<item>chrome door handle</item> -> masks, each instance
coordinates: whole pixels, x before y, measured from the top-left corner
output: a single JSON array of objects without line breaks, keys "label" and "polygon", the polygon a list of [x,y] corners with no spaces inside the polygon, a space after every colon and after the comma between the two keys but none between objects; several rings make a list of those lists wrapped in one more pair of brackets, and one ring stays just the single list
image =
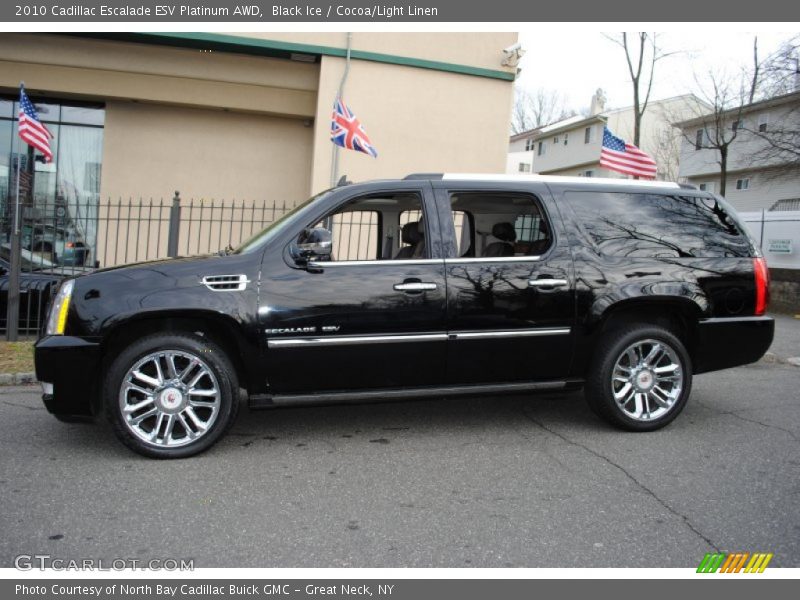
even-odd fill
[{"label": "chrome door handle", "polygon": [[428,291],[437,289],[437,284],[433,283],[423,282],[409,282],[407,283],[394,284],[393,288],[397,291],[408,292],[417,292]]},{"label": "chrome door handle", "polygon": [[528,286],[535,288],[548,288],[563,287],[568,285],[568,281],[564,279],[534,279],[528,281]]}]

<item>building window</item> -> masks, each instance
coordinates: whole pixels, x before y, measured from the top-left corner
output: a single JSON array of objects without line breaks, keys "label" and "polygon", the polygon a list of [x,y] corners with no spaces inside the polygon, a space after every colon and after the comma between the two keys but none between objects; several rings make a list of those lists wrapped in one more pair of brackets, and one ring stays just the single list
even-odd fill
[{"label": "building window", "polygon": [[568,144],[568,133],[565,133],[563,137],[563,143],[566,147]]},{"label": "building window", "polygon": [[544,142],[540,141],[538,144],[537,155],[541,156],[545,155],[546,151],[546,146],[545,148]]},{"label": "building window", "polygon": [[740,178],[742,179],[737,179],[736,184],[736,189],[739,190],[744,191],[749,189],[750,185],[750,179],[748,178]]},{"label": "building window", "polygon": [[587,144],[592,142],[593,140],[593,127],[590,126],[585,128],[584,135],[584,143]]},{"label": "building window", "polygon": [[554,145],[560,144],[559,143],[559,137],[557,136],[556,135],[553,139],[553,141]]},{"label": "building window", "polygon": [[525,140],[525,151],[531,151],[534,149],[534,145],[535,145],[533,138],[529,138]]},{"label": "building window", "polygon": [[592,169],[588,170],[582,171],[580,175],[586,177],[594,177],[594,170],[590,170]]},{"label": "building window", "polygon": [[[0,96],[0,244],[8,243],[11,230],[9,207],[16,201],[17,166],[21,170],[19,180],[23,246],[34,243],[31,233],[36,223],[51,222],[53,240],[71,238],[93,249],[97,241],[97,210],[100,189],[105,111],[104,105],[99,103],[61,102],[51,99],[40,102],[35,97],[31,98],[37,108],[40,118],[53,135],[51,142],[53,160],[46,164],[41,153],[21,142],[17,143],[17,122],[18,104],[16,96]],[[62,259],[53,247],[53,259],[58,265]],[[52,240],[46,239],[39,242],[45,248]],[[92,264],[95,259],[93,251],[87,258]]]},{"label": "building window", "polygon": [[743,121],[741,120],[736,120],[732,122],[731,126],[732,132],[736,132],[743,127]]},{"label": "building window", "polygon": [[700,129],[696,131],[695,143],[695,149],[698,150],[702,149],[703,145],[704,137],[704,133],[705,133],[703,129]]},{"label": "building window", "polygon": [[714,183],[712,182],[703,182],[698,185],[698,189],[701,191],[714,192]]},{"label": "building window", "polygon": [[531,170],[531,165],[528,163],[519,163],[519,165],[518,169],[520,173],[529,173]]},{"label": "building window", "polygon": [[763,114],[758,117],[758,132],[763,133],[768,131],[768,114]]}]

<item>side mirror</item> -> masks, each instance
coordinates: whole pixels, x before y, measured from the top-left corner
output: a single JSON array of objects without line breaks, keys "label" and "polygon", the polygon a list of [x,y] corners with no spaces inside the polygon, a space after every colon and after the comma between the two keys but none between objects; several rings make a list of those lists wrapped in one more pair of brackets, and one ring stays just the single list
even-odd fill
[{"label": "side mirror", "polygon": [[300,258],[306,261],[315,260],[326,261],[330,260],[332,252],[332,234],[327,228],[308,228],[302,231],[298,237],[296,245]]}]

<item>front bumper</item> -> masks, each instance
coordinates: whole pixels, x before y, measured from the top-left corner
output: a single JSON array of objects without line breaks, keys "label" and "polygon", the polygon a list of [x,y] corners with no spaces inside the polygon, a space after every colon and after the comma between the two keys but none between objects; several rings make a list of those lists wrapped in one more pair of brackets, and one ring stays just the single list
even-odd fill
[{"label": "front bumper", "polygon": [[772,343],[774,335],[774,319],[766,316],[760,317],[712,318],[699,321],[698,330],[693,353],[694,373],[701,373],[733,367],[756,362],[766,353]]},{"label": "front bumper", "polygon": [[56,416],[78,419],[94,416],[99,403],[101,368],[100,343],[73,336],[47,336],[38,340],[35,345],[34,355],[37,380],[50,386],[44,385],[43,401],[48,411]]}]

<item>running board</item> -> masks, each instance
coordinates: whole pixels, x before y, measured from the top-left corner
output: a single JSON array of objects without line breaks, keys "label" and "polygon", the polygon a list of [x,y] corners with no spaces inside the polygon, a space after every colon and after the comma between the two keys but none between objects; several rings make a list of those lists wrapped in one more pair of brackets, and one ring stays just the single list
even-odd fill
[{"label": "running board", "polygon": [[321,392],[310,394],[261,394],[249,396],[248,406],[253,409],[283,406],[321,404],[377,402],[419,398],[444,397],[465,395],[518,393],[522,392],[564,390],[574,389],[582,384],[580,380],[566,381],[520,382],[519,383],[489,384],[411,388],[394,388],[360,391]]}]

